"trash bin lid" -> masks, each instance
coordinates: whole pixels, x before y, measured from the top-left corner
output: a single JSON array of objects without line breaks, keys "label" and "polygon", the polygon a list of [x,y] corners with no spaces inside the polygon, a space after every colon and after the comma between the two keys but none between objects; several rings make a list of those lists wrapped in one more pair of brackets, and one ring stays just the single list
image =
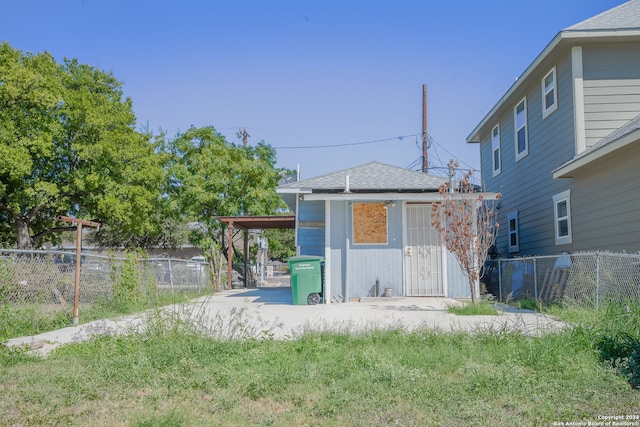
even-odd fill
[{"label": "trash bin lid", "polygon": [[288,262],[303,262],[318,261],[322,262],[326,259],[322,256],[302,255],[298,256],[296,256],[288,258]]}]

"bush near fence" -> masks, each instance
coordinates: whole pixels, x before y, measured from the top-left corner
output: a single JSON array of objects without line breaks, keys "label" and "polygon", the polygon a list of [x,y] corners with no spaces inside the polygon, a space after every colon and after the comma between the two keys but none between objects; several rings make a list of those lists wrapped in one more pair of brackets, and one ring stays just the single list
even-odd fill
[{"label": "bush near fence", "polygon": [[[145,294],[160,292],[182,292],[187,291],[199,293],[211,287],[208,264],[194,263],[186,260],[163,258],[132,259],[124,256],[105,256],[83,253],[81,259],[79,304],[92,304],[100,300],[109,300],[127,286],[131,286],[130,280],[135,280],[136,291]],[[53,251],[25,251],[0,249],[0,304],[10,304],[16,306],[28,306],[39,305],[41,309],[65,309],[73,305],[75,281],[75,252]]]},{"label": "bush near fence", "polygon": [[513,299],[533,299],[546,302],[555,302],[559,301],[597,307],[604,302],[640,302],[640,254],[631,254],[604,252],[582,252],[578,253],[490,260],[485,263],[484,275],[481,281],[485,286],[487,291],[501,301]]}]

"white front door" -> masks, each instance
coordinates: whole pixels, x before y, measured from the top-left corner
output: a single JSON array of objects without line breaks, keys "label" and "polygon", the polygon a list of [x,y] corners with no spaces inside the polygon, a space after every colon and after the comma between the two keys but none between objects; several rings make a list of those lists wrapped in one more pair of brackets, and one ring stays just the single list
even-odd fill
[{"label": "white front door", "polygon": [[405,296],[444,296],[443,273],[443,250],[439,242],[439,234],[431,224],[431,205],[421,204],[406,204],[406,244],[404,250],[405,264]]}]

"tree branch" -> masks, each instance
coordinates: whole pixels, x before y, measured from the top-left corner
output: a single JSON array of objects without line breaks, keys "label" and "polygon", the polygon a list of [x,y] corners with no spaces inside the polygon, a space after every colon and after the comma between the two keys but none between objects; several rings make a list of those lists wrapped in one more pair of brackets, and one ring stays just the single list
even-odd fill
[{"label": "tree branch", "polygon": [[45,230],[31,237],[35,241],[45,237],[50,234],[69,231],[75,231],[77,227],[73,226],[69,226],[65,227],[56,227]]}]

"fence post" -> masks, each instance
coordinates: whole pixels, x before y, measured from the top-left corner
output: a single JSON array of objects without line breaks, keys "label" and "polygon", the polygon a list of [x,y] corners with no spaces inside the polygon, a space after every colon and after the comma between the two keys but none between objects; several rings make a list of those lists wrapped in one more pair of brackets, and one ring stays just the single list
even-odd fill
[{"label": "fence post", "polygon": [[173,282],[173,277],[171,265],[171,260],[169,257],[168,262],[169,273],[170,283],[170,287],[172,295],[173,295],[174,291]]},{"label": "fence post", "polygon": [[195,265],[196,265],[196,269],[197,287],[197,293],[200,294],[201,292],[201,276],[200,272],[201,266],[200,264],[196,262]]},{"label": "fence post", "polygon": [[599,307],[599,289],[600,263],[600,259],[599,252],[596,252],[596,308],[598,311]]},{"label": "fence post", "polygon": [[537,277],[537,261],[536,263],[537,258],[535,257],[533,257],[533,264],[534,284],[534,296],[536,301],[538,300],[538,296]]},{"label": "fence post", "polygon": [[503,300],[502,295],[502,284],[501,265],[501,261],[499,258],[498,263],[498,272],[499,290],[499,301],[501,301]]}]

